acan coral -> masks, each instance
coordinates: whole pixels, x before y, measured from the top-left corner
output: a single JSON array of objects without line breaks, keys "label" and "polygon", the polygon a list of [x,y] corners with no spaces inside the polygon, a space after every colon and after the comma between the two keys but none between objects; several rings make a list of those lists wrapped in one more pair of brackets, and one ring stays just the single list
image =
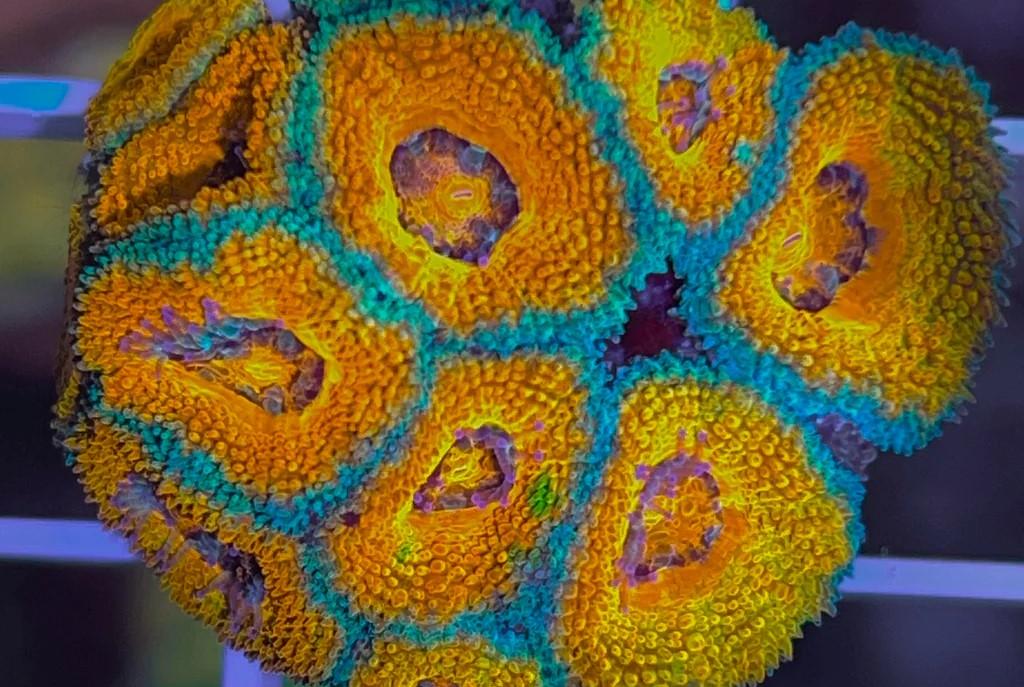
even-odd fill
[{"label": "acan coral", "polygon": [[66,354],[56,424],[58,439],[104,522],[127,536],[178,603],[269,669],[323,685],[460,686],[740,685],[759,682],[789,655],[802,625],[830,613],[860,542],[864,471],[879,449],[908,453],[926,444],[958,412],[998,314],[1002,266],[1014,237],[1001,201],[1008,168],[991,135],[987,90],[957,58],[910,37],[851,27],[794,55],[777,47],[749,11],[718,0],[611,0],[577,3],[293,0],[288,17],[272,16],[258,0],[170,0],[141,27],[88,113],[87,190],[72,214]]}]

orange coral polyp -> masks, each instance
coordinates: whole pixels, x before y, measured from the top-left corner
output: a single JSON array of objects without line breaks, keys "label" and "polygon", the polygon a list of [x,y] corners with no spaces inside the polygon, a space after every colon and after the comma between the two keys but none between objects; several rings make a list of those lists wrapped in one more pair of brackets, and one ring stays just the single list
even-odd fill
[{"label": "orange coral polyp", "polygon": [[[78,337],[86,367],[103,372],[104,400],[113,408],[134,411],[146,422],[158,415],[168,422],[181,422],[190,445],[206,450],[222,463],[230,478],[263,493],[288,494],[333,479],[340,463],[350,460],[357,441],[372,438],[389,426],[411,399],[414,391],[413,340],[404,327],[382,326],[355,313],[353,296],[324,270],[321,256],[303,247],[296,239],[271,228],[247,239],[238,233],[222,247],[211,269],[203,273],[184,266],[167,275],[153,268],[137,273],[117,264],[83,295]],[[272,359],[277,354],[256,348],[243,357],[209,361],[205,375],[194,365],[138,351],[124,344],[126,333],[145,331],[142,321],[161,322],[164,306],[171,302],[188,322],[203,323],[203,299],[213,299],[231,316],[279,322],[324,362],[322,389],[309,405],[294,412],[272,413],[237,392],[255,382],[268,383],[283,371],[273,367],[290,361]]]},{"label": "orange coral polyp", "polygon": [[123,237],[135,223],[186,207],[204,214],[217,204],[224,207],[242,202],[269,202],[283,197],[285,190],[272,131],[283,122],[282,106],[291,77],[298,67],[298,34],[294,28],[276,25],[246,31],[233,40],[223,55],[217,57],[179,106],[167,117],[131,138],[116,154],[101,176],[101,189],[91,214],[107,236]]},{"label": "orange coral polyp", "polygon": [[[632,242],[626,230],[618,179],[591,148],[597,144],[587,115],[566,99],[564,81],[557,71],[544,65],[526,39],[492,23],[474,22],[455,30],[449,22],[401,20],[343,33],[329,57],[324,75],[327,164],[337,183],[331,205],[334,220],[345,238],[381,257],[410,296],[421,298],[445,323],[462,332],[477,324],[519,315],[525,307],[565,310],[591,305],[604,294],[608,272],[624,261]],[[387,170],[392,151],[414,133],[437,128],[482,147],[495,157],[518,188],[519,214],[495,245],[485,265],[470,265],[435,253],[427,241],[406,231],[399,221],[399,204]],[[389,112],[387,118],[360,116],[366,111]]]},{"label": "orange coral polyp", "polygon": [[[845,530],[853,512],[841,498],[833,495],[812,463],[800,431],[782,424],[756,396],[737,387],[691,381],[643,382],[623,401],[616,447],[598,499],[576,546],[557,618],[554,642],[572,674],[588,685],[637,684],[743,684],[758,681],[790,651],[791,641],[803,623],[830,607],[832,578],[852,560],[854,552]],[[699,538],[701,548],[683,564],[662,567],[633,579],[623,579],[622,561],[629,557],[630,516],[643,501],[651,470],[673,456],[685,456],[713,479],[698,487],[695,480],[676,481],[676,497],[656,499],[648,510],[648,555],[666,543],[656,510],[672,503],[678,511],[691,511],[700,528],[716,528]],[[695,541],[692,528],[682,543]]]},{"label": "orange coral polyp", "polygon": [[[672,0],[606,0],[601,3],[603,21],[609,32],[608,39],[598,50],[595,61],[598,72],[618,89],[623,99],[626,131],[637,147],[661,200],[671,205],[692,226],[705,221],[716,222],[730,210],[735,200],[749,189],[752,158],[774,127],[774,115],[769,100],[771,84],[787,52],[778,50],[763,35],[751,11],[746,9],[722,11],[717,0],[676,1]],[[669,103],[695,97],[696,89],[680,83],[664,84],[665,71],[684,64],[703,65],[709,74],[707,98],[710,107],[705,124],[684,148],[679,143],[694,134],[671,122],[676,110]]]},{"label": "orange coral polyp", "polygon": [[[255,532],[249,523],[238,522],[206,504],[204,496],[182,492],[173,481],[161,477],[160,471],[152,465],[138,438],[103,422],[96,422],[88,431],[80,425],[68,440],[79,451],[75,469],[80,477],[88,498],[99,506],[99,517],[105,524],[130,538],[147,563],[161,571],[161,582],[173,600],[191,614],[216,630],[220,638],[258,656],[267,670],[285,671],[294,676],[313,680],[326,678],[341,644],[343,631],[334,620],[311,602],[303,585],[297,544],[286,537],[266,531]],[[244,602],[217,586],[236,571],[209,561],[194,543],[199,532],[215,534],[217,541],[255,560],[263,590],[258,604],[253,608],[242,608]],[[159,507],[147,513],[118,501],[119,492],[142,475]]]},{"label": "orange coral polyp", "polygon": [[263,0],[168,0],[162,4],[135,33],[126,53],[115,62],[96,97],[91,101],[86,117],[87,130],[86,143],[92,149],[112,144],[120,134],[130,133],[167,113],[208,61],[221,50],[241,30],[255,25],[267,17]]},{"label": "orange coral polyp", "polygon": [[[859,388],[879,388],[889,417],[913,409],[932,419],[965,394],[973,357],[997,306],[992,286],[993,267],[1005,249],[1005,239],[997,212],[1001,163],[988,141],[988,122],[980,107],[957,107],[958,102],[976,103],[978,97],[960,70],[939,68],[918,58],[893,55],[873,46],[825,68],[815,78],[788,163],[792,175],[780,199],[723,268],[719,300],[730,318],[748,331],[758,346],[776,348],[816,384],[848,382]],[[878,233],[864,269],[837,289],[833,303],[814,314],[795,309],[775,292],[775,277],[796,265],[787,238],[824,222],[841,222],[847,208],[819,190],[814,178],[825,166],[848,162],[863,172],[868,190],[862,216]],[[809,244],[803,248],[802,257],[812,261],[818,249]]]},{"label": "orange coral polyp", "polygon": [[[384,467],[354,507],[359,525],[337,524],[331,528],[331,548],[337,561],[339,586],[350,594],[357,608],[378,617],[392,618],[406,612],[418,619],[448,620],[458,612],[511,594],[518,584],[516,550],[528,554],[551,521],[566,508],[571,467],[588,442],[579,425],[584,393],[576,385],[574,369],[557,359],[516,355],[507,360],[467,360],[442,368],[433,391],[434,400],[426,415],[413,427],[410,446],[398,461]],[[467,480],[475,476],[474,486],[493,487],[496,470],[490,457],[484,466],[479,444],[469,451],[452,450],[465,428],[498,427],[513,445],[512,476],[500,498],[483,499],[455,508],[417,508],[423,498],[437,499],[429,489],[439,476],[451,478],[442,487],[451,491],[469,486]],[[547,507],[539,507],[531,497],[543,479],[550,498]]]}]

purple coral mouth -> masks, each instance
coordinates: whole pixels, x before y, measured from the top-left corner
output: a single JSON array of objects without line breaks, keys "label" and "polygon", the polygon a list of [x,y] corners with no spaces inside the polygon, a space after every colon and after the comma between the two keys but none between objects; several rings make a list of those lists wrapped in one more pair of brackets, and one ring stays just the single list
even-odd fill
[{"label": "purple coral mouth", "polygon": [[[841,286],[867,268],[867,254],[877,244],[880,230],[868,224],[863,213],[868,194],[868,183],[865,174],[852,162],[842,162],[827,165],[820,170],[816,179],[817,187],[829,193],[838,194],[849,209],[842,217],[842,223],[849,233],[841,249],[833,255],[821,260],[809,260],[802,268],[803,285],[810,282],[810,286],[797,286],[798,281],[793,274],[779,275],[773,274],[774,286],[779,295],[796,309],[812,313],[821,311],[833,302]],[[783,243],[783,249],[791,246],[803,236],[798,232],[789,236]]]},{"label": "purple coral mouth", "polygon": [[286,386],[271,384],[261,387],[225,380],[235,393],[260,406],[274,416],[291,410],[301,411],[318,396],[323,386],[325,367],[324,360],[304,344],[279,320],[254,319],[224,315],[219,303],[205,297],[202,301],[204,322],[200,324],[190,322],[169,305],[162,308],[161,315],[164,330],[144,318],[139,324],[143,331],[132,332],[122,338],[119,347],[121,352],[179,362],[211,381],[221,381],[223,376],[216,373],[210,364],[220,360],[247,358],[258,347],[270,348],[292,365],[292,374]]},{"label": "purple coral mouth", "polygon": [[[488,151],[439,127],[415,133],[394,149],[389,166],[393,185],[399,201],[399,221],[406,230],[423,238],[437,254],[480,266],[485,266],[496,243],[514,222],[520,211],[518,190],[501,163]],[[436,197],[447,182],[457,178],[483,180],[488,188],[487,198],[474,198],[477,192],[467,187],[459,188],[448,198]],[[452,200],[467,208],[459,214],[451,214]]]},{"label": "purple coral mouth", "polygon": [[[636,477],[644,482],[637,507],[629,514],[627,532],[623,546],[623,552],[616,564],[625,583],[630,587],[656,580],[659,571],[670,567],[681,567],[705,560],[724,527],[718,483],[711,474],[711,466],[696,455],[681,452],[655,465],[642,465],[637,468]],[[661,498],[673,499],[680,496],[680,487],[691,479],[700,481],[710,501],[715,523],[704,530],[698,543],[673,544],[667,547],[651,548],[646,516],[653,512],[668,521],[677,516],[659,506],[654,500]],[[702,432],[698,439],[701,445],[707,440]]]},{"label": "purple coral mouth", "polygon": [[[255,638],[262,626],[261,606],[266,592],[262,570],[254,555],[218,540],[216,533],[194,528],[185,533],[183,542],[169,536],[160,549],[148,556],[157,574],[167,573],[190,550],[196,552],[209,566],[218,568],[222,571],[210,584],[195,593],[199,599],[215,591],[222,593],[227,603],[231,634],[236,635],[248,625],[248,635]],[[177,518],[158,495],[156,485],[140,475],[132,473],[120,483],[110,503],[122,513],[118,528],[126,533],[134,548],[141,548],[140,536],[150,515],[157,514],[172,531],[182,529]]]},{"label": "purple coral mouth", "polygon": [[721,118],[722,114],[714,105],[711,95],[712,82],[715,75],[726,68],[725,58],[720,57],[712,63],[694,60],[670,65],[663,70],[659,78],[657,106],[662,118],[662,133],[670,139],[674,152],[681,154],[688,150],[709,124]]},{"label": "purple coral mouth", "polygon": [[[413,508],[423,512],[462,509],[472,507],[483,508],[495,502],[507,507],[509,494],[515,482],[515,448],[510,435],[503,430],[492,425],[484,425],[475,429],[460,429],[455,432],[456,439],[452,447],[413,497]],[[450,482],[447,478],[470,451],[483,451],[482,459],[484,475],[471,483]]]}]

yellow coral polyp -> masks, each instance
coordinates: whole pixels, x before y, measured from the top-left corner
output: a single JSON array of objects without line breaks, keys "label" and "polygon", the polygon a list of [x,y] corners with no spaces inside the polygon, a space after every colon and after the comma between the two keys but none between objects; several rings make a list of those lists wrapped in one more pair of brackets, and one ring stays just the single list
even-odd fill
[{"label": "yellow coral polyp", "polygon": [[136,31],[125,54],[114,63],[100,90],[90,104],[86,117],[87,130],[86,143],[91,148],[104,147],[114,142],[119,134],[133,131],[166,114],[203,68],[237,33],[266,19],[266,10],[263,0],[166,0]]},{"label": "yellow coral polyp", "polygon": [[[475,21],[456,26],[449,22],[400,20],[344,31],[328,58],[324,77],[327,165],[337,183],[330,206],[339,231],[356,245],[379,255],[410,297],[420,298],[445,324],[461,331],[506,317],[516,318],[526,307],[565,310],[591,305],[604,295],[607,277],[626,259],[631,245],[617,179],[611,167],[597,157],[590,118],[567,98],[563,76],[543,64],[526,39],[488,21]],[[407,232],[399,221],[400,207],[387,167],[393,151],[413,133],[438,128],[489,151],[505,169],[518,191],[520,210],[515,221],[498,240],[485,265],[467,264],[437,253],[424,238]],[[388,117],[365,117],[364,112],[387,112]]]},{"label": "yellow coral polyp", "polygon": [[172,113],[131,138],[115,155],[102,174],[99,195],[91,212],[105,235],[122,236],[139,221],[186,208],[205,214],[214,206],[227,207],[242,202],[266,204],[285,195],[285,184],[272,131],[283,126],[283,106],[292,74],[299,68],[298,30],[281,24],[244,31],[231,42]]},{"label": "yellow coral polyp", "polygon": [[[812,463],[800,432],[781,423],[767,406],[750,392],[725,384],[715,386],[690,380],[641,383],[623,402],[615,453],[575,553],[556,615],[555,643],[560,656],[584,685],[647,684],[743,684],[764,680],[765,672],[791,653],[791,641],[803,623],[830,607],[832,579],[855,555],[845,531],[852,515],[846,503],[831,493]],[[645,561],[643,572],[633,579],[624,578],[622,561],[628,556],[630,517],[644,501],[646,472],[671,459],[689,461],[711,479],[676,481],[674,495],[662,493],[644,511],[647,528],[646,555],[663,558],[668,545],[688,545],[692,554],[656,570]],[[685,532],[671,522],[674,515],[689,514]]]},{"label": "yellow coral polyp", "polygon": [[[512,594],[517,586],[517,563],[533,549],[546,524],[565,510],[572,466],[588,443],[580,422],[585,393],[576,385],[574,368],[554,358],[516,355],[507,360],[470,360],[443,367],[434,388],[432,406],[413,428],[406,455],[384,468],[353,508],[359,524],[338,523],[331,528],[330,543],[339,571],[338,584],[362,611],[389,618],[406,612],[419,619],[449,620],[457,612]],[[510,488],[503,498],[449,509],[416,508],[417,498],[433,498],[438,490],[464,489],[474,485],[493,486],[494,463],[482,461],[481,450],[458,451],[454,445],[461,432],[487,426],[501,430],[511,439],[513,475]],[[439,474],[442,484],[430,491]]]},{"label": "yellow coral polyp", "polygon": [[[81,298],[78,340],[85,367],[102,373],[104,400],[113,408],[133,411],[147,422],[158,416],[169,422],[181,423],[191,446],[211,452],[232,479],[264,493],[288,494],[333,479],[338,465],[352,459],[356,442],[373,437],[391,425],[411,400],[414,389],[414,342],[404,327],[380,325],[356,313],[352,294],[332,278],[321,255],[302,246],[297,240],[272,228],[247,238],[238,233],[221,248],[211,269],[202,272],[184,265],[168,275],[152,268],[137,272],[118,264],[108,271]],[[274,378],[288,375],[281,360],[255,349],[246,357],[210,361],[202,372],[186,363],[124,349],[123,340],[133,332],[147,331],[142,322],[160,323],[164,307],[171,303],[188,322],[203,323],[203,299],[213,299],[229,316],[278,321],[323,362],[323,385],[318,395],[302,411],[273,414],[235,391],[253,384],[273,384]]]},{"label": "yellow coral polyp", "polygon": [[[998,154],[987,135],[988,119],[962,70],[938,67],[913,56],[896,56],[870,44],[867,49],[845,56],[816,75],[794,135],[795,144],[787,163],[791,175],[779,200],[724,266],[719,300],[730,319],[744,328],[759,347],[776,349],[815,384],[851,383],[857,389],[879,388],[889,416],[913,409],[933,418],[962,396],[984,331],[997,312],[992,273],[1006,248],[997,196],[1005,180]],[[863,267],[836,288],[832,303],[814,313],[794,307],[775,289],[779,280],[794,274],[794,283],[841,250],[848,205],[822,189],[816,179],[824,168],[847,163],[862,173],[867,185],[862,217],[874,230]]]},{"label": "yellow coral polyp", "polygon": [[[79,452],[75,468],[89,498],[97,504],[102,522],[132,539],[146,562],[162,571],[161,582],[175,602],[216,630],[220,637],[260,659],[267,670],[286,671],[297,677],[312,680],[326,678],[340,647],[343,633],[334,620],[310,601],[302,584],[303,576],[297,544],[285,537],[265,531],[256,533],[248,523],[235,521],[207,505],[204,496],[183,492],[171,481],[161,479],[159,471],[152,466],[138,438],[101,421],[86,430],[80,425],[69,441]],[[197,532],[204,532],[256,561],[263,588],[258,606],[250,611],[231,606],[242,603],[217,587],[219,581],[237,572],[209,562],[194,544]],[[151,485],[153,498],[163,505],[153,510],[132,512],[131,506],[116,501],[120,492],[134,476]],[[241,628],[232,628],[235,613],[246,620]]]},{"label": "yellow coral polyp", "polygon": [[[717,0],[604,0],[600,3],[602,20],[609,32],[607,40],[597,49],[595,63],[599,74],[615,86],[622,98],[625,127],[651,177],[660,199],[673,207],[692,227],[705,221],[716,222],[731,209],[735,200],[748,190],[754,157],[772,132],[775,121],[769,98],[775,73],[787,54],[767,40],[750,9],[723,10]],[[706,112],[700,113],[695,85],[684,78],[668,79],[668,74],[682,69],[702,72],[707,81]],[[685,121],[689,115],[700,123],[673,122],[673,116]],[[680,142],[683,138],[689,139],[684,149]]]},{"label": "yellow coral polyp", "polygon": [[538,669],[534,661],[502,658],[495,650],[479,639],[465,639],[424,647],[394,638],[385,638],[375,645],[373,655],[355,671],[351,683],[352,687],[415,687],[420,684],[435,687],[540,687],[541,683]]}]

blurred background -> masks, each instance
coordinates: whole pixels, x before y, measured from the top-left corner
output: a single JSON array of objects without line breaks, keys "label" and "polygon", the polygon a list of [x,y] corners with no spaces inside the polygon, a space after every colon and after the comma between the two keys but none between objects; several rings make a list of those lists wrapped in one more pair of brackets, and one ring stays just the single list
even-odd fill
[{"label": "blurred background", "polygon": [[[95,515],[50,439],[49,409],[54,400],[54,361],[59,340],[68,207],[77,191],[76,166],[83,152],[78,144],[34,141],[0,141],[0,376],[0,516],[91,518]],[[869,535],[864,554],[1024,561],[1024,269],[1013,272],[1006,327],[995,331],[995,345],[977,378],[977,403],[962,424],[948,426],[943,437],[912,458],[884,455],[872,466],[865,515]],[[139,567],[66,567],[0,562],[0,686],[48,687],[72,681],[78,687],[209,687],[219,682],[220,650],[214,637],[168,602],[151,576]],[[1024,685],[1024,605],[888,599],[842,601],[838,617],[809,629],[796,646],[796,658],[765,683],[770,687],[939,687],[968,684],[1011,687]],[[943,47],[955,46],[992,86],[992,97],[1004,116],[1024,116],[1024,8],[1019,0],[763,0],[751,2],[781,44],[796,47],[834,31],[846,21],[913,32]],[[155,0],[0,0],[0,73],[30,73],[102,78],[109,64],[124,49],[132,31],[159,3]]]}]

